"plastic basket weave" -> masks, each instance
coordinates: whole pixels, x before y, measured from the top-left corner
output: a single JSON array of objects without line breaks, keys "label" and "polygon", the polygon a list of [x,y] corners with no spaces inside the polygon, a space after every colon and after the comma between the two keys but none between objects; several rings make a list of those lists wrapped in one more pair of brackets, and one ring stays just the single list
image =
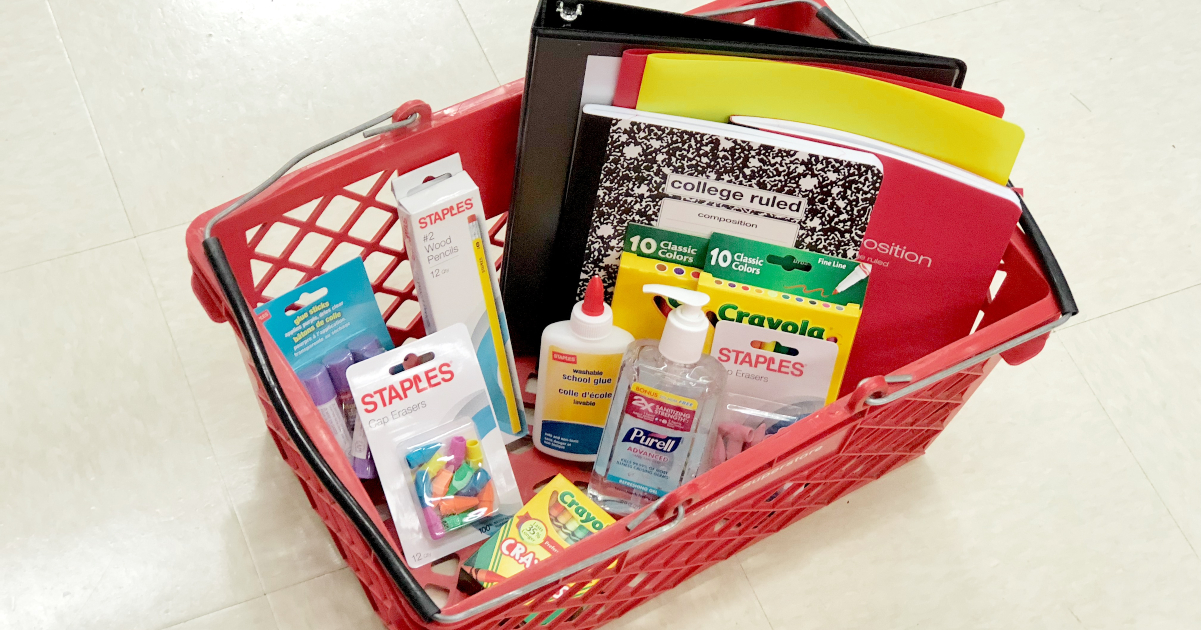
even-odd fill
[{"label": "plastic basket weave", "polygon": [[[250,309],[357,255],[363,258],[394,343],[425,334],[387,178],[457,152],[480,188],[493,246],[503,248],[504,213],[510,202],[522,85],[517,81],[436,113],[419,100],[404,104],[391,118],[400,122],[416,114],[416,124],[389,131],[286,176],[215,225],[211,233],[220,243],[232,274],[224,285],[205,245],[204,226],[224,205],[197,217],[186,234],[194,292],[212,320],[234,324],[273,438],[380,617],[393,629],[444,626],[459,628],[592,628],[619,617],[643,602],[924,453],[999,360],[1016,365],[1039,353],[1046,331],[1075,312],[1068,287],[1027,210],[1001,262],[1004,280],[983,310],[976,332],[888,375],[865,380],[852,393],[667,495],[663,500],[493,588],[469,597],[456,589],[456,577],[428,566],[409,570],[413,583],[399,582],[386,561],[399,547],[392,529],[371,506],[382,501],[359,482],[288,364],[271,342],[264,346],[270,366],[256,361],[256,344],[237,323],[237,305],[227,297],[233,281]],[[530,448],[512,455],[524,501],[531,498],[537,485],[559,472],[576,481],[586,481],[588,470],[553,460]],[[758,23],[830,36],[807,5],[775,6]],[[338,500],[337,482],[314,468],[314,451],[367,516],[356,521]],[[425,593],[411,587],[445,590],[448,600],[438,613]],[[274,390],[279,389],[299,421],[299,429],[289,423]],[[473,546],[436,564],[467,559]],[[270,387],[264,369],[278,374],[279,388]],[[705,9],[746,4],[737,0],[710,4]],[[385,534],[377,541],[362,533],[372,527]]]}]

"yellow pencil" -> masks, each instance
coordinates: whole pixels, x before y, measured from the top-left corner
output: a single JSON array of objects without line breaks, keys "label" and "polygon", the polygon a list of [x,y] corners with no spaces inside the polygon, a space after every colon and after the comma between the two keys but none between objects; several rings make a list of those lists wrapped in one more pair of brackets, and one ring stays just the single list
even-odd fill
[{"label": "yellow pencil", "polygon": [[499,368],[502,388],[504,392],[513,433],[521,433],[521,423],[516,404],[511,373],[509,367],[509,358],[504,343],[492,283],[492,274],[486,254],[482,230],[479,219],[474,214],[469,217],[470,234],[473,240],[473,245],[491,331]]}]

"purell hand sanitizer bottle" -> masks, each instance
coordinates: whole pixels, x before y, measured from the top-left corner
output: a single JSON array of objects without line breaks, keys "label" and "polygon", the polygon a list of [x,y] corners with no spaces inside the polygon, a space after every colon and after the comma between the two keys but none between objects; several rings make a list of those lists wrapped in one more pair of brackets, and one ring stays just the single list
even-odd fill
[{"label": "purell hand sanitizer bottle", "polygon": [[710,324],[701,308],[710,298],[699,292],[663,285],[645,285],[642,291],[660,295],[680,304],[668,316],[661,340],[642,339],[631,344],[625,355],[588,489],[589,496],[608,512],[626,516],[696,476],[700,468],[718,401],[725,390],[726,370],[715,358],[702,354]]}]

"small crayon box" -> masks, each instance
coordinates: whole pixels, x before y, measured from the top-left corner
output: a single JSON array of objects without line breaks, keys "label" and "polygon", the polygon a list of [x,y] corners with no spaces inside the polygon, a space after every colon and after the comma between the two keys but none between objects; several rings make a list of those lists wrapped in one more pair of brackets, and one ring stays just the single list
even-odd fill
[{"label": "small crayon box", "polygon": [[703,271],[725,280],[839,305],[857,304],[863,306],[871,268],[870,264],[715,232],[710,238]]},{"label": "small crayon box", "polygon": [[[712,325],[705,352],[714,356],[731,370],[735,378],[738,366],[760,368],[766,365],[754,363],[766,361],[777,371],[803,371],[808,363],[825,364],[829,359],[830,349],[835,349],[832,368],[828,373],[825,398],[827,403],[836,399],[853,343],[861,312],[856,304],[840,305],[808,298],[798,294],[781,292],[717,278],[708,273],[702,273],[696,289],[710,296],[710,301],[704,308]],[[720,344],[715,332],[728,327],[740,328],[747,332],[743,335],[746,347]],[[755,342],[770,346],[766,352],[751,346]],[[777,343],[783,352],[776,352]],[[795,348],[799,354],[790,354]],[[756,331],[764,334],[755,336]],[[781,335],[768,335],[777,332]]]},{"label": "small crayon box", "polygon": [[542,561],[614,523],[614,519],[588,498],[585,493],[563,476],[559,474],[544,487],[461,566],[458,588],[470,594],[492,586]]},{"label": "small crayon box", "polygon": [[408,565],[419,567],[492,536],[521,506],[521,499],[489,393],[465,325],[456,324],[388,352],[352,365],[346,372],[374,456],[378,474]]},{"label": "small crayon box", "polygon": [[631,222],[627,227],[611,303],[615,325],[631,333],[635,339],[660,337],[665,326],[667,313],[676,306],[661,296],[644,294],[641,288],[646,284],[662,284],[695,290],[704,263],[708,239]]}]

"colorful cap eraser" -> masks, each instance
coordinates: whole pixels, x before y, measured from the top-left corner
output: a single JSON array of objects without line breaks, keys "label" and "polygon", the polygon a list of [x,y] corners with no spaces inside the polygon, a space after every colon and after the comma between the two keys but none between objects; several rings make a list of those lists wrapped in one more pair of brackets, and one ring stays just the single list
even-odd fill
[{"label": "colorful cap eraser", "polygon": [[472,509],[479,505],[478,498],[451,496],[438,501],[437,506],[443,516],[448,516],[454,514],[458,514]]},{"label": "colorful cap eraser", "polygon": [[436,476],[446,465],[449,459],[445,449],[440,447],[435,455],[426,463],[424,467],[432,477]]},{"label": "colorful cap eraser", "polygon": [[478,468],[482,465],[483,459],[483,452],[479,440],[470,440],[466,442],[466,456],[468,461]]},{"label": "colorful cap eraser", "polygon": [[430,478],[428,474],[425,470],[418,470],[414,476],[414,486],[420,503],[422,507],[431,507]]},{"label": "colorful cap eraser", "polygon": [[443,517],[442,522],[445,530],[453,530],[468,524],[478,521],[489,514],[478,506],[476,509],[470,511]]},{"label": "colorful cap eraser", "polygon": [[431,485],[431,496],[435,498],[446,497],[451,482],[453,478],[453,472],[448,468],[443,468],[437,475],[432,478]]},{"label": "colorful cap eraser", "polygon": [[727,456],[725,447],[724,438],[718,435],[714,443],[711,458],[714,466],[727,460]]},{"label": "colorful cap eraser", "polygon": [[430,461],[438,451],[441,445],[436,442],[418,447],[404,456],[407,464],[410,469],[415,469],[424,465]]},{"label": "colorful cap eraser", "polygon": [[445,530],[443,526],[441,518],[435,508],[431,507],[424,507],[422,509],[428,532],[432,538],[436,540],[442,538],[445,534]]},{"label": "colorful cap eraser", "polygon": [[451,470],[455,470],[464,461],[466,453],[466,439],[461,436],[456,436],[451,439],[449,446],[450,461],[446,464]]},{"label": "colorful cap eraser", "polygon": [[474,472],[470,482],[455,495],[462,496],[477,496],[484,487],[490,481],[490,475],[485,469],[481,468]]},{"label": "colorful cap eraser", "polygon": [[766,437],[767,427],[766,422],[758,426],[753,432],[749,442],[750,446],[756,445],[763,441]]},{"label": "colorful cap eraser", "polygon": [[454,473],[448,492],[449,495],[458,495],[463,488],[467,486],[474,475],[476,469],[470,465],[461,465]]},{"label": "colorful cap eraser", "polygon": [[493,482],[490,479],[484,486],[478,495],[480,507],[486,509],[486,513],[490,514],[495,511],[494,505],[495,497]]}]

